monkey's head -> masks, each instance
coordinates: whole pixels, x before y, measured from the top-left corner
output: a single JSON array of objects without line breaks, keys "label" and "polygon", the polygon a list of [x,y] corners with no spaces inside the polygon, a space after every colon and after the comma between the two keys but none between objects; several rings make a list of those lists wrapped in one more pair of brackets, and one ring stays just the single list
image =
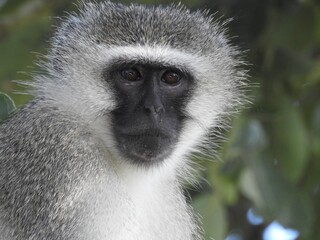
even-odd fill
[{"label": "monkey's head", "polygon": [[212,128],[222,126],[223,118],[237,107],[242,100],[242,94],[239,88],[243,83],[246,74],[239,68],[242,64],[237,50],[231,46],[225,37],[223,28],[203,12],[191,12],[183,7],[148,7],[134,4],[129,6],[108,2],[83,4],[79,14],[69,16],[62,24],[52,41],[52,50],[48,57],[47,67],[49,78],[39,77],[37,85],[38,94],[53,101],[63,109],[73,112],[78,118],[86,121],[91,125],[98,125],[93,128],[107,141],[106,146],[112,154],[117,154],[127,161],[147,165],[167,161],[175,161],[198,146]]}]

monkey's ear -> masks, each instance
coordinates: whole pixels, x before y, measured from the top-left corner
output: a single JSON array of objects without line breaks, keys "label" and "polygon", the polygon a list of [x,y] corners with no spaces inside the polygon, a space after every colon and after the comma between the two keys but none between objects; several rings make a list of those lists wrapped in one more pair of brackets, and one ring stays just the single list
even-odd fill
[{"label": "monkey's ear", "polygon": [[63,66],[65,66],[71,53],[76,50],[76,42],[80,39],[76,36],[79,36],[79,32],[82,24],[79,18],[75,16],[70,16],[67,21],[63,22],[61,26],[59,27],[57,32],[55,36],[53,37],[52,42],[53,47],[51,51],[51,62],[54,70],[60,73],[63,72]]},{"label": "monkey's ear", "polygon": [[51,59],[51,63],[54,71],[61,74],[63,73],[63,62],[61,57],[59,56],[63,54],[57,47],[57,49],[53,49],[52,54],[53,57]]}]

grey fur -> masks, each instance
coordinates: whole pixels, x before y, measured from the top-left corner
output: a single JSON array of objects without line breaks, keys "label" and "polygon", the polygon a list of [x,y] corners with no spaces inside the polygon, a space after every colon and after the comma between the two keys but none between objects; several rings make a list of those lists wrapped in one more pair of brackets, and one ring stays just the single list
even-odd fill
[{"label": "grey fur", "polygon": [[[169,173],[160,171],[167,170],[170,163],[165,163],[152,169],[138,169],[119,158],[115,149],[107,114],[114,108],[114,96],[108,85],[101,80],[102,68],[100,48],[109,49],[119,46],[158,46],[173,49],[210,60],[203,64],[211,68],[204,70],[201,65],[193,67],[203,79],[196,84],[199,90],[195,92],[195,103],[199,95],[210,96],[214,94],[216,98],[206,102],[204,111],[210,112],[213,104],[217,105],[211,115],[214,121],[196,119],[188,109],[191,121],[203,126],[203,132],[207,132],[213,127],[222,126],[223,118],[244,102],[242,89],[245,72],[238,67],[243,64],[236,49],[229,44],[220,25],[201,12],[191,12],[183,7],[147,7],[133,4],[129,6],[108,2],[82,4],[79,14],[69,15],[58,29],[52,41],[52,47],[45,63],[40,64],[46,73],[36,76],[31,91],[36,97],[19,110],[8,120],[0,126],[0,240],[7,240],[121,240],[190,240],[201,239],[190,208],[186,203],[182,193],[180,179],[187,177],[187,159],[183,157],[200,145],[184,151],[181,161]],[[141,193],[138,189],[130,190],[126,173],[132,171],[139,184],[143,183]],[[207,74],[209,70],[215,72],[213,81]],[[138,205],[146,197],[147,204]],[[192,131],[186,124],[184,132]],[[152,196],[142,195],[152,193]],[[198,142],[203,143],[202,137]]]}]

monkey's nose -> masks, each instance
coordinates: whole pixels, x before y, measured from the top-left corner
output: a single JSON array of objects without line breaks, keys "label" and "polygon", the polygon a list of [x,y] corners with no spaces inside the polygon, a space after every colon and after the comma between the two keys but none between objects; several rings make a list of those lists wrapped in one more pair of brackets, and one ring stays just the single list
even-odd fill
[{"label": "monkey's nose", "polygon": [[164,109],[162,104],[154,105],[156,104],[145,104],[145,108],[144,106],[146,112],[151,118],[154,122],[161,122],[162,116],[163,111],[164,113]]},{"label": "monkey's nose", "polygon": [[146,96],[144,100],[144,108],[147,114],[155,120],[157,120],[161,119],[161,116],[164,111],[164,107],[160,97],[158,93],[153,89],[149,89],[151,90],[146,94]]},{"label": "monkey's nose", "polygon": [[163,113],[163,107],[162,105],[160,106],[149,105],[145,105],[145,109],[148,113],[153,114],[161,114],[162,111]]},{"label": "monkey's nose", "polygon": [[144,110],[145,108],[146,113],[154,120],[156,121],[160,121],[162,116],[162,114],[164,110],[163,106],[145,105]]}]

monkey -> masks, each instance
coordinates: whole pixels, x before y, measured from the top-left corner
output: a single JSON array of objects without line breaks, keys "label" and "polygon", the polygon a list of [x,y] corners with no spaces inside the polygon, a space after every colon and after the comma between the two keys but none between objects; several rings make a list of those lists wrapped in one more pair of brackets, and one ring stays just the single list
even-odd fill
[{"label": "monkey", "polygon": [[198,151],[207,142],[212,129],[224,126],[227,119],[243,105],[245,97],[244,89],[247,78],[241,51],[231,43],[227,36],[226,27],[204,11],[191,11],[182,5],[158,6],[148,6],[136,4],[127,5],[105,1],[99,2],[92,1],[80,3],[78,12],[69,14],[56,29],[47,54],[39,64],[41,71],[35,74],[28,90],[34,97],[0,125],[0,240],[201,240],[201,229],[191,207],[186,201],[183,190],[184,181],[190,176],[191,154]]}]

